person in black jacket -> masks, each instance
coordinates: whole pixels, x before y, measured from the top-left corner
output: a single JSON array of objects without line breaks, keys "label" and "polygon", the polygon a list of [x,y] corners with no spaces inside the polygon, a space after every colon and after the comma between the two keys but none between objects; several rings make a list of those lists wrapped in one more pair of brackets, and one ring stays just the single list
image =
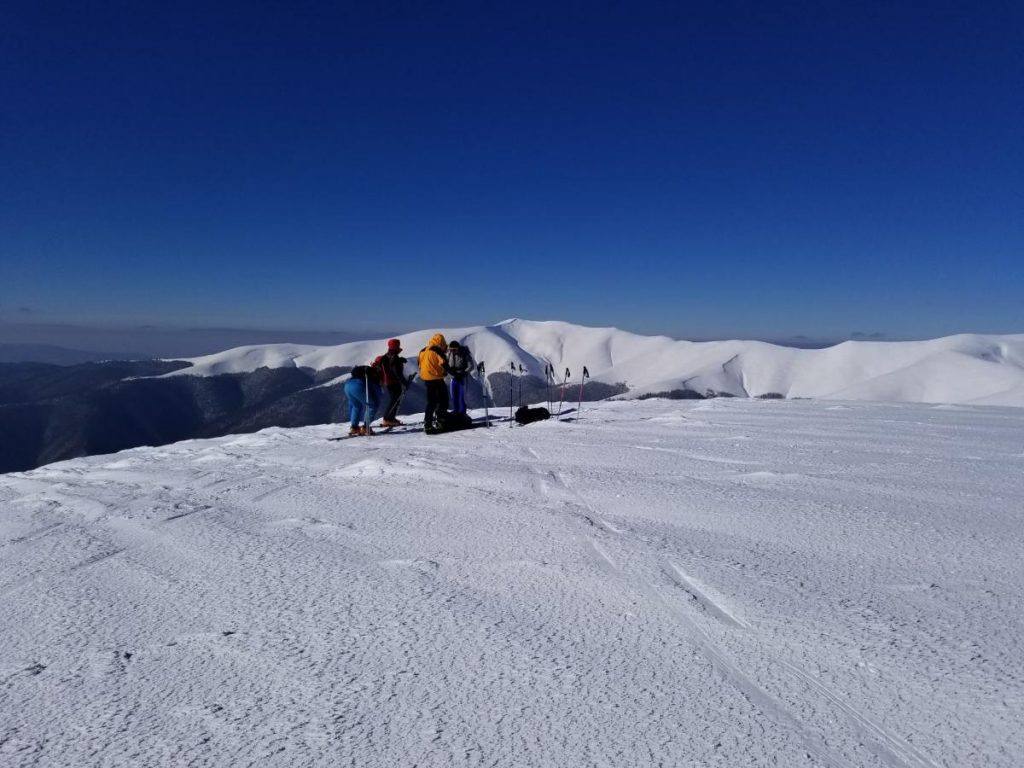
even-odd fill
[{"label": "person in black jacket", "polygon": [[381,378],[381,382],[388,392],[390,397],[390,402],[382,420],[382,426],[387,427],[403,426],[403,422],[397,419],[397,412],[404,392],[408,385],[404,373],[404,366],[406,358],[399,356],[402,350],[399,339],[389,339],[387,343],[388,348],[386,354],[377,358],[375,365],[378,369]]},{"label": "person in black jacket", "polygon": [[447,356],[448,366],[451,377],[451,411],[456,414],[466,414],[466,400],[465,396],[466,382],[474,367],[474,363],[468,348],[453,340],[449,343]]}]

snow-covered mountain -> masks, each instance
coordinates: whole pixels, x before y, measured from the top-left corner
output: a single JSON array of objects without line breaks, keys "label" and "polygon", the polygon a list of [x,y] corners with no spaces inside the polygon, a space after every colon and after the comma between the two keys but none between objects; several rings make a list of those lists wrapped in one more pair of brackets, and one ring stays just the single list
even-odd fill
[{"label": "snow-covered mountain", "polygon": [[[513,319],[495,325],[450,329],[427,329],[402,335],[403,347],[413,356],[436,331],[467,344],[477,359],[485,361],[491,375],[507,371],[511,362],[543,381],[545,366],[550,363],[559,374],[570,368],[574,382],[586,365],[594,381],[627,386],[628,392],[619,396],[631,398],[654,394],[687,391],[703,395],[709,392],[745,397],[776,396],[799,398],[1006,405],[1024,407],[1024,335],[965,334],[924,341],[884,342],[849,341],[826,349],[796,349],[755,341],[688,342],[661,336],[643,336],[612,328],[592,328],[562,322]],[[385,350],[384,338],[327,347],[287,344],[248,346],[189,360],[193,366],[167,375],[208,375],[251,372],[261,368],[299,367],[315,370],[364,364]]]}]

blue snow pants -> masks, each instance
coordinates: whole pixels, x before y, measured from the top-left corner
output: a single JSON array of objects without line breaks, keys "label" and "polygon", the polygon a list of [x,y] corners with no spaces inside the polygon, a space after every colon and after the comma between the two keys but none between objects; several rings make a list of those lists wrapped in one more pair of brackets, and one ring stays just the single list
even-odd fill
[{"label": "blue snow pants", "polygon": [[381,398],[381,389],[375,382],[369,382],[369,391],[367,392],[366,382],[360,379],[350,379],[344,386],[344,391],[348,399],[350,420],[351,426],[356,428],[363,420],[367,426],[375,419]]},{"label": "blue snow pants", "polygon": [[453,377],[450,384],[451,394],[451,409],[453,413],[460,414],[466,413],[466,401],[465,397],[466,391],[466,385],[465,380],[460,380],[459,378]]}]

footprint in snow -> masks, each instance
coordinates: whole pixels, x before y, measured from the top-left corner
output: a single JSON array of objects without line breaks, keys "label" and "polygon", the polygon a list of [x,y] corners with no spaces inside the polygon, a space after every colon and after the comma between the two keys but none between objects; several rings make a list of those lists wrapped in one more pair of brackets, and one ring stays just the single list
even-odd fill
[{"label": "footprint in snow", "polygon": [[379,565],[386,570],[398,572],[409,571],[424,575],[430,575],[437,572],[441,566],[437,561],[426,559],[387,559],[379,562]]},{"label": "footprint in snow", "polygon": [[321,529],[325,530],[342,528],[350,530],[354,530],[354,526],[347,523],[334,523],[315,517],[289,517],[272,521],[266,525],[270,528],[278,528],[293,529],[297,528],[312,529]]},{"label": "footprint in snow", "polygon": [[804,479],[804,476],[796,473],[779,473],[768,471],[755,471],[757,472],[744,473],[736,476],[734,479],[739,481],[769,482],[774,481],[787,481]]}]

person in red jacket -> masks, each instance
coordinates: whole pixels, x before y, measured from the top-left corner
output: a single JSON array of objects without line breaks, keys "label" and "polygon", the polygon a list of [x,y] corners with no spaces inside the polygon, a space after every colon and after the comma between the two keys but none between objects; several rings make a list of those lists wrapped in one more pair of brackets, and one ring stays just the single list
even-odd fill
[{"label": "person in red jacket", "polygon": [[387,352],[375,360],[374,365],[378,370],[381,378],[381,382],[388,392],[390,397],[390,402],[382,420],[382,426],[387,427],[403,426],[403,422],[398,420],[397,413],[403,394],[408,385],[404,373],[404,366],[406,358],[399,356],[402,350],[399,339],[389,339],[387,343]]}]

